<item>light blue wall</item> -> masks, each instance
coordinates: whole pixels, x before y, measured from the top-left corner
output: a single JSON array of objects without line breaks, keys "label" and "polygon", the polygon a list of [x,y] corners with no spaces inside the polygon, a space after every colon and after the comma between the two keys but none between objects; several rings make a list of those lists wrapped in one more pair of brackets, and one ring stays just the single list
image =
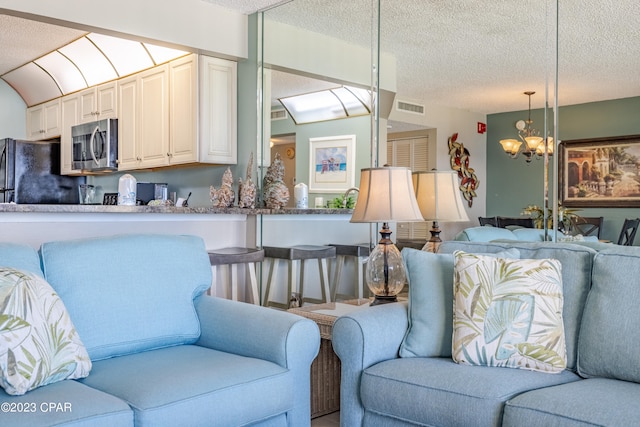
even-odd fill
[{"label": "light blue wall", "polygon": [[0,138],[8,138],[23,139],[26,135],[26,105],[22,99],[4,80],[0,80]]},{"label": "light blue wall", "polygon": [[[486,215],[518,216],[527,204],[543,204],[543,162],[536,160],[527,165],[522,157],[513,161],[504,153],[498,141],[505,138],[512,138],[517,134],[514,125],[517,120],[526,119],[527,111],[487,115],[487,186]],[[561,141],[640,134],[640,97],[629,98],[560,107],[558,115],[558,134]],[[603,216],[606,220],[600,237],[617,242],[624,218],[640,217],[640,208],[591,208],[580,210],[579,214],[586,217]],[[543,110],[532,110],[533,127],[541,130],[543,121]]]}]

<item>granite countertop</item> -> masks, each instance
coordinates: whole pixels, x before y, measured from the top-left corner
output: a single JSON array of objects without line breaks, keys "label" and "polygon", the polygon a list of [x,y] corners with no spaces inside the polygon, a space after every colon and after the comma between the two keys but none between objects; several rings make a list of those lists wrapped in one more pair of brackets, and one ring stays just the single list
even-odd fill
[{"label": "granite countertop", "polygon": [[304,209],[288,208],[278,209],[256,208],[252,209],[232,207],[230,208],[196,207],[154,206],[129,206],[107,205],[51,205],[0,203],[0,213],[4,212],[25,213],[152,213],[175,214],[225,214],[248,215],[291,214],[295,215],[308,214],[352,214],[352,209]]}]

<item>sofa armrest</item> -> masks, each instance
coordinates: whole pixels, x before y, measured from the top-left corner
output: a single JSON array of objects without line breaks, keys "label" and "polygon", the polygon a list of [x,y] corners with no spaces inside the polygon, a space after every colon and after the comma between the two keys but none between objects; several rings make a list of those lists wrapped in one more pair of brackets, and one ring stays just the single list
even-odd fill
[{"label": "sofa armrest", "polygon": [[294,400],[287,416],[289,426],[308,426],[310,421],[311,401],[310,395],[311,383],[310,366],[319,351],[320,337],[318,325],[311,320],[291,313],[234,301],[204,295],[195,299],[195,306],[200,322],[201,336],[195,344],[221,351],[270,361],[288,369],[291,373]]},{"label": "sofa armrest", "polygon": [[196,344],[201,346],[235,354],[267,360],[287,368],[291,368],[300,364],[309,366],[319,352],[320,338],[318,326],[311,320],[289,313],[241,302],[204,295],[196,299],[195,306],[200,321],[201,335]]},{"label": "sofa armrest", "polygon": [[408,327],[408,319],[407,304],[403,302],[372,307],[367,310],[361,310],[337,319],[333,326],[332,337],[333,348],[341,361],[341,390],[340,394],[341,416],[341,425],[346,426],[362,425],[364,410],[361,403],[360,392],[360,381],[363,370],[377,363],[398,357],[399,349]]}]

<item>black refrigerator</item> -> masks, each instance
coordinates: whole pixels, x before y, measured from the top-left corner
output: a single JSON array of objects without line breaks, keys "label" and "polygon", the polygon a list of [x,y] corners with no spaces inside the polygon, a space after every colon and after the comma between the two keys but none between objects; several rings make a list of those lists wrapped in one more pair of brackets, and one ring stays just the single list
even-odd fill
[{"label": "black refrigerator", "polygon": [[0,140],[0,201],[5,203],[14,202],[20,204],[79,204],[78,185],[86,182],[86,177],[74,177],[60,175],[60,145],[59,140],[40,141],[29,141],[8,138]]}]

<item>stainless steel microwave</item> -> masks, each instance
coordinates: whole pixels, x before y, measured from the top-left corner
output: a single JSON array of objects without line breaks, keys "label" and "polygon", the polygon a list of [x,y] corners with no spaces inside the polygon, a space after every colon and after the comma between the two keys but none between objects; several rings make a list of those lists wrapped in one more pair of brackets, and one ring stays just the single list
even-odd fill
[{"label": "stainless steel microwave", "polygon": [[118,124],[117,119],[110,118],[78,125],[72,127],[72,168],[87,171],[117,171]]}]

